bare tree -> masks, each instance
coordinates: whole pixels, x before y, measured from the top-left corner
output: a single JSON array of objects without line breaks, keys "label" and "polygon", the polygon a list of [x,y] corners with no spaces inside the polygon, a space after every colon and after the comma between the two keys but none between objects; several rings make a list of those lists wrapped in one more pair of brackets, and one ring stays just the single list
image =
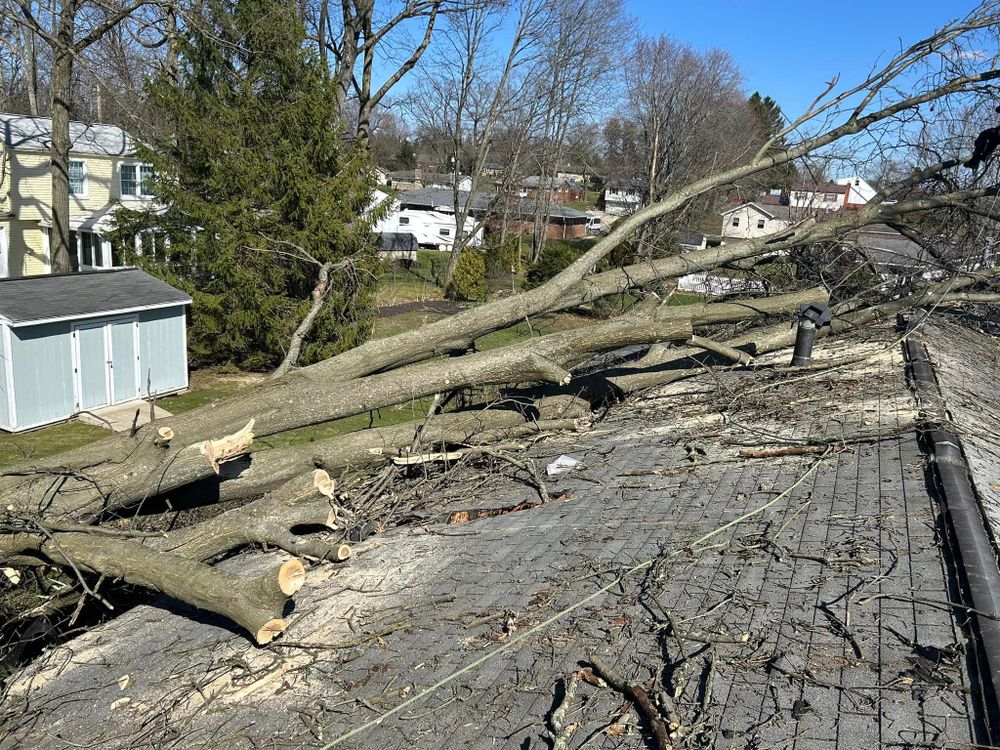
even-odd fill
[{"label": "bare tree", "polygon": [[[644,205],[654,203],[680,185],[732,166],[746,159],[753,142],[746,137],[752,130],[752,117],[742,92],[742,75],[729,53],[715,49],[702,52],[664,36],[654,38],[638,37],[625,65],[625,106],[617,116],[637,134],[638,157],[642,171],[635,175],[635,182],[644,186]],[[688,212],[700,213],[713,204],[712,195],[687,207]]]},{"label": "bare tree", "polygon": [[[503,50],[496,49],[489,43],[506,20],[505,8],[485,5],[448,19],[448,44],[436,51],[431,64],[423,70],[415,93],[410,98],[412,115],[425,134],[444,142],[453,180],[453,208],[455,219],[455,242],[441,281],[446,288],[451,280],[461,254],[479,228],[467,233],[467,223],[474,206],[474,194],[479,185],[481,173],[492,151],[494,133],[501,120],[508,120],[507,133],[528,132],[511,121],[530,119],[535,109],[528,90],[525,70],[536,61],[539,43],[544,32],[543,0],[519,0],[516,5],[513,32],[508,46]],[[459,190],[459,178],[464,169],[468,169],[471,186],[469,191]]]},{"label": "bare tree", "polygon": [[52,124],[52,142],[50,150],[52,189],[52,227],[50,233],[51,268],[56,273],[70,271],[69,181],[70,121],[74,62],[89,48],[131,15],[147,4],[150,0],[125,0],[121,3],[109,4],[92,0],[61,0],[51,5],[33,0],[4,0],[0,5],[0,16],[16,23],[48,47],[51,55],[51,70],[49,83]]}]

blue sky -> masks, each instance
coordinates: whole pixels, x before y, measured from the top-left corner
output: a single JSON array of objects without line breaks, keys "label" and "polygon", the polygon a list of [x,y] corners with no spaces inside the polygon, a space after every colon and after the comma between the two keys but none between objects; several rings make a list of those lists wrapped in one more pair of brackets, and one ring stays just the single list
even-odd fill
[{"label": "blue sky", "polygon": [[630,13],[638,18],[641,31],[649,35],[666,34],[701,49],[716,47],[729,51],[745,74],[748,93],[757,90],[776,99],[787,115],[800,114],[833,75],[840,74],[842,83],[861,81],[879,55],[890,55],[901,48],[930,34],[934,28],[970,11],[977,3],[964,0],[867,0],[846,0],[767,3],[757,0],[626,0]]}]

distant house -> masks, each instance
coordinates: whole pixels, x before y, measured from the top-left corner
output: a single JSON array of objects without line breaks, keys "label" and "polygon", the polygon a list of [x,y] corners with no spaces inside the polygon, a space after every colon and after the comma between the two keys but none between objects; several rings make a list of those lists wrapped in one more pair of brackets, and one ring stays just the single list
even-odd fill
[{"label": "distant house", "polygon": [[390,178],[390,173],[382,167],[376,166],[373,171],[374,172],[373,176],[377,185],[382,186],[388,186]]},{"label": "distant house", "polygon": [[831,182],[796,186],[789,192],[789,202],[791,207],[830,211],[837,211],[846,207],[848,195],[851,189],[848,185]]},{"label": "distant house", "polygon": [[838,184],[848,187],[849,191],[846,196],[844,207],[847,209],[854,209],[861,208],[873,199],[877,193],[875,188],[862,178],[855,176],[835,180]]},{"label": "distant house", "polygon": [[482,165],[480,172],[481,176],[497,178],[502,176],[506,171],[506,166],[502,164],[491,163],[487,163]]},{"label": "distant house", "polygon": [[[135,204],[150,201],[148,183],[153,174],[152,166],[137,160],[135,143],[122,129],[111,125],[71,122],[69,174],[70,200],[71,260],[75,269],[111,268],[123,264],[106,236],[111,227],[111,216],[118,203]],[[52,224],[52,204],[50,171],[51,119],[13,114],[0,114],[0,270],[0,278],[49,273],[51,269],[49,234]]]},{"label": "distant house", "polygon": [[582,183],[572,182],[563,178],[553,178],[538,176],[529,176],[520,181],[520,196],[535,199],[541,194],[548,192],[552,200],[558,203],[564,204],[584,201],[585,193]]},{"label": "distant house", "polygon": [[836,211],[806,205],[795,207],[787,197],[771,194],[760,196],[754,201],[739,203],[721,211],[722,221],[721,233],[723,240],[728,238],[741,239],[750,239],[767,235],[777,232],[805,219],[812,218],[822,220],[833,215]]},{"label": "distant house", "polygon": [[[392,172],[388,173],[387,186],[391,187],[398,191],[406,191],[427,188],[453,188],[455,184],[455,178],[454,174],[431,172],[418,168],[417,169]],[[465,175],[458,175],[458,189],[467,191],[472,189],[472,177]]]},{"label": "distant house", "polygon": [[164,395],[188,388],[185,311],[192,298],[137,268],[118,269],[0,279],[0,359],[7,367],[0,367],[0,429],[17,432],[68,419],[81,412],[138,399],[149,394]]},{"label": "distant house", "polygon": [[608,183],[600,198],[599,205],[606,213],[618,216],[622,216],[631,214],[638,210],[642,203],[643,192],[639,187],[625,184]]},{"label": "distant house", "polygon": [[722,211],[722,225],[721,234],[724,238],[749,239],[768,235],[786,228],[792,224],[792,209],[787,205],[765,205],[762,201],[741,204]]},{"label": "distant house", "polygon": [[[537,206],[535,200],[528,198],[510,197],[506,201],[480,192],[461,192],[460,197],[461,204],[469,206],[470,216],[485,222],[486,227],[492,231],[499,231],[504,225],[509,233],[525,235],[534,233],[534,219]],[[554,203],[549,206],[548,221],[546,227],[547,236],[552,239],[577,239],[587,236],[588,214],[559,204]],[[398,197],[401,211],[451,212],[453,222],[453,194],[451,190],[428,189],[405,192]],[[505,209],[507,217],[505,224],[500,215]]]}]

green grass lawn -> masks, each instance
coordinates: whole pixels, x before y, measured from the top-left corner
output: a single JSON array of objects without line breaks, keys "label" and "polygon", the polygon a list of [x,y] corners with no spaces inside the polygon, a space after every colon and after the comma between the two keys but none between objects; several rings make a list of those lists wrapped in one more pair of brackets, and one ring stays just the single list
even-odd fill
[{"label": "green grass lawn", "polygon": [[600,192],[589,190],[587,190],[582,201],[573,202],[564,204],[571,208],[582,211],[586,211],[595,208],[600,196]]},{"label": "green grass lawn", "polygon": [[440,299],[444,296],[442,289],[436,284],[424,276],[417,270],[411,270],[394,263],[387,270],[379,286],[376,297],[376,303],[378,307],[392,306],[409,302]]},{"label": "green grass lawn", "polygon": [[0,469],[24,460],[40,458],[85,445],[107,435],[108,431],[101,427],[71,421],[19,434],[11,434],[0,432]]}]

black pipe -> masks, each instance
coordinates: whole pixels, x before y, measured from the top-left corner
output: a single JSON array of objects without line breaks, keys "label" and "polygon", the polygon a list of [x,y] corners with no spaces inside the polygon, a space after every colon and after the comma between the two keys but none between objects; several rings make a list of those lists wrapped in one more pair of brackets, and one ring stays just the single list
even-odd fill
[{"label": "black pipe", "polygon": [[817,332],[815,322],[801,317],[798,323],[792,361],[792,366],[802,366],[810,363]]},{"label": "black pipe", "polygon": [[811,360],[813,348],[819,328],[830,325],[832,318],[829,308],[825,304],[817,303],[801,305],[800,309],[792,361],[792,366],[801,366],[809,364]]},{"label": "black pipe", "polygon": [[1000,727],[996,724],[1000,711],[997,700],[1000,695],[1000,620],[995,618],[1000,615],[1000,569],[963,454],[959,438],[944,425],[945,417],[940,391],[925,348],[909,337],[904,347],[916,392],[921,402],[921,416],[925,439],[933,452],[932,459],[941,492],[945,518],[950,527],[957,546],[956,565],[963,573],[973,608],[990,616],[975,615],[975,623],[985,660],[993,695],[987,706],[990,722],[991,741],[995,744],[1000,740]]}]

